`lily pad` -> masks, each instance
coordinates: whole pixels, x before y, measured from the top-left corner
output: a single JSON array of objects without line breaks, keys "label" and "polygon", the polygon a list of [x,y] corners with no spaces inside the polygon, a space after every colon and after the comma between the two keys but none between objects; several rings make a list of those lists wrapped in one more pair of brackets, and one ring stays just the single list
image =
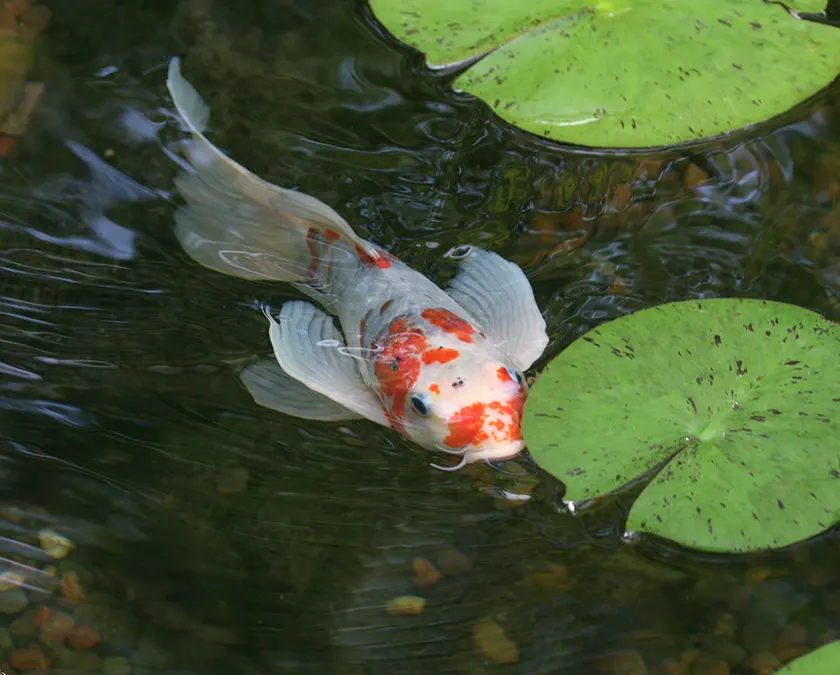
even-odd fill
[{"label": "lily pad", "polygon": [[583,335],[551,362],[535,384],[525,406],[522,434],[537,464],[566,483],[568,502],[586,502],[638,483],[639,478],[654,475],[631,508],[626,528],[657,535],[693,548],[719,552],[751,551],[781,547],[814,536],[840,520],[840,328],[812,311],[782,303],[743,299],[715,299],[679,302],[646,309],[605,324]]},{"label": "lily pad", "polygon": [[[429,66],[441,66],[477,58],[454,82],[454,86],[484,100],[505,120],[533,133],[559,141],[591,146],[636,148],[669,145],[712,137],[773,118],[825,88],[840,72],[840,32],[832,26],[800,20],[780,5],[759,0],[707,0],[689,3],[684,0],[533,0],[525,3],[506,0],[370,0],[375,15],[398,39],[426,53]],[[811,9],[811,0],[794,6]]]},{"label": "lily pad", "polygon": [[840,672],[840,641],[834,641],[806,655],[796,659],[777,671],[775,675],[822,675]]}]

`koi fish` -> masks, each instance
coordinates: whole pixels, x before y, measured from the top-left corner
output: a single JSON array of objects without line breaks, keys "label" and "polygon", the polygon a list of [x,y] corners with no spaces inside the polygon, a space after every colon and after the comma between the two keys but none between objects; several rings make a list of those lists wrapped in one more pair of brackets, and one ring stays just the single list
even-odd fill
[{"label": "koi fish", "polygon": [[[178,58],[170,62],[167,86],[179,114],[191,134],[185,151],[190,167],[175,180],[186,203],[175,211],[175,234],[190,258],[213,270],[244,279],[287,282],[324,307],[325,311],[306,301],[286,301],[277,316],[264,307],[274,358],[249,365],[239,376],[256,403],[291,416],[313,420],[334,421],[364,418],[394,429],[421,446],[461,456],[453,471],[470,462],[500,460],[516,456],[524,447],[520,420],[528,389],[523,373],[542,353],[548,341],[544,321],[523,270],[496,254],[472,247],[461,247],[459,272],[445,291],[377,245],[360,238],[337,212],[314,197],[267,183],[225,155],[204,136],[210,112],[195,89],[182,77]],[[329,313],[338,318],[340,332]]]}]

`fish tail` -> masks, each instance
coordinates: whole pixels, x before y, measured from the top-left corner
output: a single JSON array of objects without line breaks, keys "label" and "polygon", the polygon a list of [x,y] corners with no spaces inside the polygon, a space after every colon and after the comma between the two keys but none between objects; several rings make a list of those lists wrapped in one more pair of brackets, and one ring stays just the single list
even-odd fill
[{"label": "fish tail", "polygon": [[187,253],[200,264],[220,272],[245,279],[284,281],[293,283],[328,306],[334,302],[340,285],[346,282],[362,261],[377,260],[382,254],[373,245],[357,236],[346,221],[329,206],[309,195],[277,186],[261,179],[227,156],[203,135],[209,118],[209,109],[191,84],[181,75],[179,60],[174,57],[170,63],[167,85],[177,110],[191,133],[186,152],[192,171],[183,173],[176,180],[177,188],[187,203],[176,211],[176,236]]}]

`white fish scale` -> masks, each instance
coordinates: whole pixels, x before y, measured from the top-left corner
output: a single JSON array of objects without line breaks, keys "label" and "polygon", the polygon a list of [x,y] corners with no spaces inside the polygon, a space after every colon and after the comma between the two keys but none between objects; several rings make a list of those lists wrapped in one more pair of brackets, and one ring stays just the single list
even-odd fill
[{"label": "white fish scale", "polygon": [[[369,348],[371,343],[363,344],[360,329],[361,319],[370,315],[366,328],[366,335],[376,335],[396,317],[406,314],[418,315],[427,307],[443,307],[454,312],[465,313],[445,292],[423,275],[398,260],[393,260],[389,269],[361,267],[343,290],[339,299],[337,312],[348,346]],[[380,314],[381,307],[389,301],[393,304],[384,314]]]}]

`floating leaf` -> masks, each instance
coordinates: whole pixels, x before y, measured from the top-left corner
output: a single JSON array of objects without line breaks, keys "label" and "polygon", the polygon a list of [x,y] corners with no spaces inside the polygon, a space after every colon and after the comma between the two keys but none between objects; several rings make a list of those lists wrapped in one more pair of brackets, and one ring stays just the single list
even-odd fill
[{"label": "floating leaf", "polygon": [[597,147],[634,147],[661,146],[715,136],[778,116],[827,86],[840,72],[840,33],[836,28],[797,19],[780,5],[757,0],[708,0],[692,3],[674,0],[534,0],[525,3],[506,0],[370,0],[377,18],[399,39],[425,52],[432,67],[485,55],[459,76],[453,85],[484,100],[504,119],[533,133],[561,141]]},{"label": "floating leaf", "polygon": [[695,548],[713,551],[746,551],[781,547],[814,536],[840,520],[840,328],[811,311],[783,303],[735,299],[715,299],[674,303],[643,310],[608,323],[588,332],[563,351],[536,381],[525,407],[523,434],[530,450],[539,465],[566,483],[569,502],[588,501],[632,484],[643,474],[656,473],[632,507],[627,529],[652,533]]},{"label": "floating leaf", "polygon": [[793,661],[780,670],[776,671],[776,675],[822,675],[840,672],[840,641],[834,641],[812,652]]}]

